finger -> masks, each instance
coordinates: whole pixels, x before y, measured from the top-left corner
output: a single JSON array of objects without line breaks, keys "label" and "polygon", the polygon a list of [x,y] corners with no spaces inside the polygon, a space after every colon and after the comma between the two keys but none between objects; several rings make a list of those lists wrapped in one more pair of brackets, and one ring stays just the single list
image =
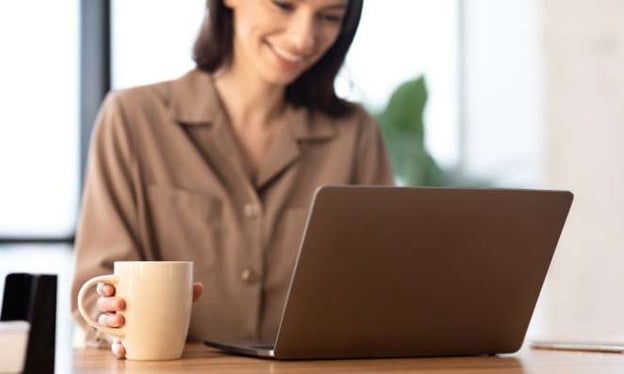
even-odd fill
[{"label": "finger", "polygon": [[115,294],[115,287],[112,285],[108,284],[104,284],[102,288],[102,289],[104,296],[114,296]]},{"label": "finger", "polygon": [[115,287],[109,284],[103,283],[98,283],[96,289],[96,290],[99,295],[106,296],[114,296],[115,292]]},{"label": "finger", "polygon": [[201,282],[197,282],[193,284],[193,302],[197,300],[201,295],[203,290],[203,285]]},{"label": "finger", "polygon": [[113,354],[117,359],[121,359],[125,358],[126,353],[125,348],[121,342],[122,341],[116,340],[111,344],[111,351]]},{"label": "finger", "polygon": [[107,327],[117,328],[121,327],[125,323],[125,319],[123,315],[114,313],[103,313],[98,316],[98,323],[103,326],[109,326]]},{"label": "finger", "polygon": [[114,312],[122,310],[125,308],[125,303],[124,299],[117,297],[102,297],[104,296],[98,298],[97,303],[98,310],[105,312]]}]

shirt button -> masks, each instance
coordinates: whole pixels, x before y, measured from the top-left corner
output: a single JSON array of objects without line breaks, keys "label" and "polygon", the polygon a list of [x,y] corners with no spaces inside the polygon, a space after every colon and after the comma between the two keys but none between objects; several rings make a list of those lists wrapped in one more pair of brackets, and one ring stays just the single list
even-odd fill
[{"label": "shirt button", "polygon": [[248,203],[244,205],[244,215],[249,218],[255,218],[259,216],[259,208],[256,204],[250,203]]},{"label": "shirt button", "polygon": [[254,278],[254,274],[251,269],[247,268],[242,271],[240,276],[242,281],[249,283],[253,282],[255,277]]}]

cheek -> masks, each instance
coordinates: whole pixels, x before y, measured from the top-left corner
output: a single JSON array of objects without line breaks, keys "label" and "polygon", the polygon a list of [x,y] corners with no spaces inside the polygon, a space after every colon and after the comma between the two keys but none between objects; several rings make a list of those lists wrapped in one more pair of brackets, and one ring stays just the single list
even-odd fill
[{"label": "cheek", "polygon": [[253,16],[253,12],[248,12],[241,10],[235,13],[234,25],[235,29],[235,37],[244,43],[249,43],[257,32],[260,27],[258,23],[257,18]]},{"label": "cheek", "polygon": [[253,30],[253,26],[248,24],[245,20],[244,16],[240,16],[235,19],[235,28],[234,33],[235,31],[235,37],[240,41],[248,41]]},{"label": "cheek", "polygon": [[319,38],[319,42],[320,46],[319,51],[321,55],[324,55],[334,44],[338,38],[338,32],[332,32],[334,31],[326,33]]},{"label": "cheek", "polygon": [[319,31],[319,39],[323,42],[325,47],[328,48],[332,46],[338,38],[342,27],[338,26],[324,25],[324,27],[321,27]]}]

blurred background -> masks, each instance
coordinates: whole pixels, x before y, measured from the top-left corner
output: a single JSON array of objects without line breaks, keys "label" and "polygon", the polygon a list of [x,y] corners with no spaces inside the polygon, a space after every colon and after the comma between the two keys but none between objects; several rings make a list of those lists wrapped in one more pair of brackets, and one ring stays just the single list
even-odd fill
[{"label": "blurred background", "polygon": [[[624,3],[620,0],[366,0],[360,28],[337,85],[340,95],[363,103],[378,119],[386,138],[400,184],[565,189],[573,191],[576,197],[529,330],[529,338],[624,341],[624,169]],[[205,0],[57,0],[8,0],[0,2],[0,251],[0,290],[6,273],[19,271],[59,273],[58,344],[71,344],[71,318],[69,312],[69,286],[72,269],[72,246],[79,207],[82,173],[93,120],[102,97],[109,90],[176,78],[192,68],[191,48],[203,14]]]}]

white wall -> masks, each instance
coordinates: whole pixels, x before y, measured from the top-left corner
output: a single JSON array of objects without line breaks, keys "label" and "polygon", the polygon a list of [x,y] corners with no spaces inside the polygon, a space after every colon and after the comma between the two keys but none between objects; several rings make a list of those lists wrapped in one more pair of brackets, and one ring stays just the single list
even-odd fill
[{"label": "white wall", "polygon": [[624,342],[624,197],[624,0],[544,0],[510,1],[465,0],[465,102],[466,112],[465,165],[468,172],[488,178],[500,185],[569,189],[575,193],[575,201],[554,258],[529,331],[529,338]]},{"label": "white wall", "polygon": [[545,182],[547,186],[572,190],[576,197],[566,228],[553,263],[543,298],[544,316],[543,337],[582,340],[624,340],[624,0],[542,0],[544,19],[544,43],[546,62],[547,173]]}]

